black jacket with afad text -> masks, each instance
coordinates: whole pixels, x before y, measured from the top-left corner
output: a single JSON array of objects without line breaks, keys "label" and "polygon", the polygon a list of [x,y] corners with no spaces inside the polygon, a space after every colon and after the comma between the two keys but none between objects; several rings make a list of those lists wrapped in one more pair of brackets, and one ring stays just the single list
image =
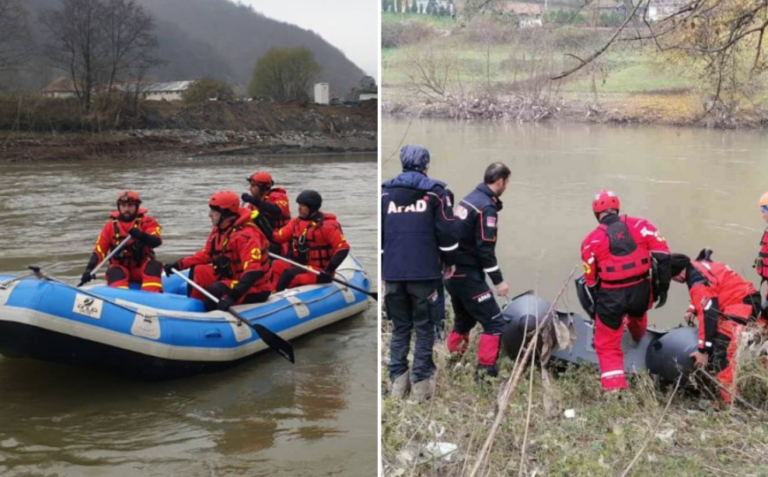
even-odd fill
[{"label": "black jacket with afad text", "polygon": [[453,263],[453,255],[458,249],[458,244],[453,232],[452,196],[443,183],[432,179],[420,172],[407,171],[382,184],[381,205],[382,263],[382,278],[387,281],[420,281],[441,279],[443,265]]}]

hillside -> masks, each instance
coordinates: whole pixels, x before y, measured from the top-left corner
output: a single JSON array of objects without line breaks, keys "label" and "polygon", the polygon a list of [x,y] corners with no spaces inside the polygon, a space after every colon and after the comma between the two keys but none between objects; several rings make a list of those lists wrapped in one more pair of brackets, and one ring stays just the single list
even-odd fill
[{"label": "hillside", "polygon": [[[242,86],[247,84],[256,61],[274,46],[291,47],[302,46],[310,49],[323,69],[320,81],[330,82],[332,91],[342,93],[357,84],[364,72],[345,57],[341,51],[314,33],[289,24],[270,19],[246,6],[238,5],[226,0],[138,0],[155,19],[159,45],[158,55],[169,63],[152,73],[158,81],[193,79],[208,75]],[[40,58],[23,71],[7,80],[9,86],[40,89],[61,73],[43,66]],[[60,0],[25,0],[24,5],[30,10],[36,42],[40,48],[42,32],[36,18],[42,10],[59,8]]]}]

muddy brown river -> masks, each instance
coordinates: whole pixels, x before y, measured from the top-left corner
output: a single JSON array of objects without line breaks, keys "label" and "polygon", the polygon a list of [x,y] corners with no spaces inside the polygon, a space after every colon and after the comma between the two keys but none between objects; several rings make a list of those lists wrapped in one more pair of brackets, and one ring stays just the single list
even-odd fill
[{"label": "muddy brown river", "polygon": [[[0,357],[0,476],[73,476],[184,476],[375,475],[377,458],[377,305],[373,301],[366,312],[294,341],[296,364],[291,365],[274,353],[264,352],[251,361],[225,372],[162,383],[136,382],[99,373],[40,362]],[[324,197],[323,210],[337,214],[356,257],[363,263],[372,283],[377,283],[377,155],[330,155],[326,156],[165,158],[125,161],[0,164],[0,273],[24,271],[29,264],[43,264],[49,275],[75,283],[85,267],[96,237],[114,206],[118,190],[129,188],[140,191],[144,204],[163,227],[164,243],[157,251],[159,260],[175,260],[201,248],[210,229],[207,201],[216,190],[247,191],[245,177],[258,169],[270,170],[278,185],[285,186],[292,201],[303,188],[317,189]],[[293,201],[290,208],[295,216],[298,207]]]},{"label": "muddy brown river", "polygon": [[[765,224],[757,206],[758,197],[768,190],[765,169],[768,165],[768,137],[762,131],[716,131],[662,127],[581,125],[577,124],[527,125],[441,121],[384,119],[382,129],[383,180],[392,177],[401,170],[396,150],[399,144],[418,143],[432,151],[431,176],[448,183],[458,200],[482,180],[484,169],[491,162],[502,161],[512,168],[512,180],[502,199],[497,254],[512,295],[531,289],[552,301],[572,268],[579,265],[575,276],[580,275],[580,242],[597,224],[591,210],[592,197],[601,188],[613,189],[621,198],[622,212],[647,218],[656,225],[674,250],[694,256],[705,246],[714,250],[714,259],[725,262],[756,285],[760,283],[752,265]],[[666,307],[649,312],[650,323],[661,328],[680,324],[689,298],[684,286],[673,283]],[[571,282],[561,307],[582,313]]]}]

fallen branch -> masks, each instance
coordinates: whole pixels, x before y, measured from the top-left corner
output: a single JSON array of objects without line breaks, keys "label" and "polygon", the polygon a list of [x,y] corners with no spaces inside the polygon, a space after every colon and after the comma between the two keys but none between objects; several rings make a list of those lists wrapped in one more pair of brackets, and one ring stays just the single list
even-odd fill
[{"label": "fallen branch", "polygon": [[[533,382],[534,368],[533,358],[531,358],[531,362],[529,380],[528,405],[523,443],[521,447],[521,453],[518,477],[522,477],[525,467],[525,457],[527,445],[527,440],[530,423],[532,407]],[[539,331],[538,320],[537,323],[537,328],[532,342],[529,346],[535,350],[538,344]]]},{"label": "fallen branch", "polygon": [[[529,359],[532,361],[533,352],[536,346],[529,345],[521,359],[518,360],[509,379],[505,384],[503,394],[498,398],[499,407],[497,415],[483,446],[477,456],[475,464],[469,475],[471,477],[475,477],[487,458],[496,433],[505,415],[508,404],[512,394],[516,387],[518,382]],[[569,274],[555,299],[544,317],[541,321],[537,320],[537,328],[534,336],[538,336],[539,332],[547,326],[552,317],[556,315],[555,306],[563,295],[567,286],[578,267],[574,267]]]},{"label": "fallen branch", "polygon": [[714,377],[705,370],[701,368],[697,368],[696,372],[701,374],[706,377],[720,389],[724,391],[737,401],[744,405],[749,409],[758,413],[763,413],[763,411],[748,402],[744,400],[735,393],[728,389],[720,383],[718,379]]}]

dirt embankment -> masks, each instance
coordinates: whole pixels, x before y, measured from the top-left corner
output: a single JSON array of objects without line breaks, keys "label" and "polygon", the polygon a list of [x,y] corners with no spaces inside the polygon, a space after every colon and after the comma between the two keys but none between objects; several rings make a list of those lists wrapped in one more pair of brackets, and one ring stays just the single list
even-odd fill
[{"label": "dirt embankment", "polygon": [[765,128],[768,124],[768,113],[762,107],[712,107],[692,91],[678,91],[628,94],[615,97],[608,95],[598,103],[590,100],[558,97],[541,99],[534,99],[521,95],[512,95],[493,97],[481,95],[464,99],[451,99],[440,103],[401,95],[395,88],[385,89],[383,97],[387,98],[382,104],[382,115],[393,117],[472,120],[487,120],[525,123],[547,121],[557,121],[604,124],[635,124],[698,127],[721,129],[744,129]]},{"label": "dirt embankment", "polygon": [[377,151],[377,128],[378,104],[374,101],[366,101],[354,106],[333,106],[294,103],[282,104],[265,104],[254,102],[212,102],[196,106],[185,106],[179,103],[160,103],[147,105],[132,129],[97,132],[36,132],[0,131],[0,160],[12,161],[50,159],[124,158],[142,156],[153,153],[204,154],[255,154],[373,152]]}]

